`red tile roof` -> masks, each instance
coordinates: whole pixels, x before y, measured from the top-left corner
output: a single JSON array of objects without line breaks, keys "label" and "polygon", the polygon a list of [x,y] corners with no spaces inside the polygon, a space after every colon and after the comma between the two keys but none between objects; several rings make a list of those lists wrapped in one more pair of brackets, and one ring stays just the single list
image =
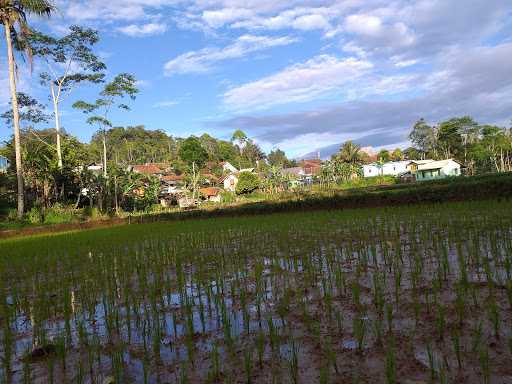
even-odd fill
[{"label": "red tile roof", "polygon": [[217,196],[221,191],[221,189],[220,188],[212,187],[207,187],[209,188],[205,188],[199,189],[199,191],[200,193],[207,197]]},{"label": "red tile roof", "polygon": [[157,166],[153,164],[148,164],[146,165],[134,165],[133,167],[133,171],[138,173],[151,174],[157,174],[162,173],[162,170]]},{"label": "red tile roof", "polygon": [[165,175],[163,176],[162,176],[161,180],[166,181],[180,181],[184,179],[184,175]]}]

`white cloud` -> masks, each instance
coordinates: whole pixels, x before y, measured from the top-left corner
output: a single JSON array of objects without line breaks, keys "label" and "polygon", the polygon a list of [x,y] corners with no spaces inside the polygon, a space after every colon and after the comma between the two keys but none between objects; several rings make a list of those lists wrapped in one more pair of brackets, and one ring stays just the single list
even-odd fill
[{"label": "white cloud", "polygon": [[202,13],[202,18],[210,27],[217,28],[224,26],[226,24],[234,22],[242,19],[249,18],[254,16],[253,12],[247,9],[239,8],[225,8],[218,10],[207,10]]},{"label": "white cloud", "polygon": [[173,107],[179,104],[180,102],[177,100],[165,100],[163,101],[158,102],[154,104],[153,103],[153,108],[168,108]]},{"label": "white cloud", "polygon": [[302,63],[293,65],[280,72],[257,81],[245,84],[227,91],[224,95],[224,103],[230,108],[236,109],[255,108],[265,108],[273,105],[311,100],[334,91],[338,91],[355,81],[372,68],[372,63],[354,58],[339,59],[330,55],[321,55]]},{"label": "white cloud", "polygon": [[293,27],[297,29],[305,30],[324,29],[329,29],[330,27],[329,21],[323,16],[319,14],[311,14],[307,15],[301,16],[295,19],[293,23]]},{"label": "white cloud", "polygon": [[352,14],[345,18],[344,25],[344,30],[353,35],[365,45],[377,50],[389,48],[393,49],[406,47],[411,45],[415,42],[416,38],[413,32],[409,29],[405,23],[400,21],[396,22],[385,23],[380,17],[374,15],[364,14]]},{"label": "white cloud", "polygon": [[409,67],[414,65],[418,63],[418,60],[414,59],[405,60],[401,60],[401,59],[396,57],[392,57],[391,60],[396,67],[401,68]]},{"label": "white cloud", "polygon": [[315,30],[329,30],[332,28],[331,23],[336,17],[337,13],[330,8],[322,7],[311,8],[305,7],[298,7],[285,10],[276,14],[264,15],[249,13],[250,17],[242,17],[230,24],[230,27],[241,29],[255,29],[276,30],[292,28],[298,30],[308,31]]},{"label": "white cloud", "polygon": [[174,0],[111,0],[107,1],[101,0],[58,0],[56,4],[66,17],[75,21],[131,21],[147,19],[153,16],[151,12],[160,9],[165,6],[174,5],[178,2]]},{"label": "white cloud", "polygon": [[348,32],[354,33],[362,35],[373,36],[377,36],[381,33],[383,28],[381,20],[378,17],[369,15],[359,15],[357,14],[348,16],[345,21],[345,27]]},{"label": "white cloud", "polygon": [[149,23],[140,25],[132,24],[122,27],[117,28],[118,31],[129,36],[134,37],[144,37],[154,35],[162,34],[167,31],[167,27],[165,24],[157,23]]},{"label": "white cloud", "polygon": [[288,36],[280,37],[274,37],[247,35],[242,35],[234,43],[223,48],[211,47],[185,53],[167,62],[164,67],[165,74],[168,76],[179,74],[202,73],[210,71],[217,62],[244,57],[250,53],[274,47],[287,45],[298,41],[296,38]]}]

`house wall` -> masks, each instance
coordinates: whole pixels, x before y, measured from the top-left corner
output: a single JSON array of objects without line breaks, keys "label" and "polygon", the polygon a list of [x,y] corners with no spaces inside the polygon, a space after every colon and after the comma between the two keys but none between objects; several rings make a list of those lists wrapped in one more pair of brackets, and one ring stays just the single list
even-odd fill
[{"label": "house wall", "polygon": [[238,179],[236,176],[232,175],[231,175],[225,179],[223,183],[224,184],[224,188],[226,191],[235,192],[237,181],[238,183]]},{"label": "house wall", "polygon": [[370,164],[368,165],[363,165],[363,176],[366,177],[370,177],[379,176],[380,174],[380,168],[374,165]]},{"label": "house wall", "polygon": [[400,161],[398,162],[393,162],[385,163],[383,166],[383,175],[389,175],[396,176],[407,171],[407,165],[410,163],[407,161]]},{"label": "house wall", "polygon": [[418,170],[416,176],[416,180],[420,181],[424,181],[442,179],[448,177],[453,177],[461,175],[461,166],[457,163],[452,161],[440,169],[428,170]]},{"label": "house wall", "polygon": [[387,175],[396,176],[407,171],[407,165],[410,163],[407,161],[400,161],[396,162],[390,162],[382,164],[382,168],[374,164],[363,165],[363,173],[364,177],[371,177],[383,175]]},{"label": "house wall", "polygon": [[223,169],[224,171],[233,172],[237,172],[237,170],[231,163],[227,162],[226,161],[223,165]]},{"label": "house wall", "polygon": [[6,172],[9,164],[7,158],[0,156],[0,172]]}]

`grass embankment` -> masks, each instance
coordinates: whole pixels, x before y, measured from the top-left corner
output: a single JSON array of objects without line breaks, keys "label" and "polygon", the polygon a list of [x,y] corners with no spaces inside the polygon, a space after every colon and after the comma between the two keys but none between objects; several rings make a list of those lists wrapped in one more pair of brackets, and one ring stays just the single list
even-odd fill
[{"label": "grass embankment", "polygon": [[425,203],[508,198],[512,197],[512,173],[459,178],[455,178],[429,182],[375,186],[337,191],[311,192],[307,191],[291,194],[287,194],[285,198],[231,206],[227,206],[205,210],[200,209],[153,215],[145,219],[164,220],[209,217],[263,214],[268,213],[296,211],[361,208],[372,207],[394,206]]},{"label": "grass embankment", "polygon": [[142,213],[122,218],[109,218],[103,217],[99,220],[92,220],[41,226],[31,226],[16,224],[0,226],[0,238],[41,233],[68,231],[125,224],[155,221],[185,220],[185,219],[262,214],[271,213],[333,209],[343,209],[407,205],[411,204],[508,198],[512,197],[512,173],[503,173],[478,176],[453,178],[435,181],[405,184],[392,184],[387,177],[384,184],[375,180],[369,182],[370,186],[353,188],[339,187],[321,191],[316,188],[294,192],[287,192],[279,195],[267,196],[266,201],[260,193],[255,197],[256,201],[242,202],[219,205],[209,204],[197,209],[182,211],[174,209],[169,212]]}]

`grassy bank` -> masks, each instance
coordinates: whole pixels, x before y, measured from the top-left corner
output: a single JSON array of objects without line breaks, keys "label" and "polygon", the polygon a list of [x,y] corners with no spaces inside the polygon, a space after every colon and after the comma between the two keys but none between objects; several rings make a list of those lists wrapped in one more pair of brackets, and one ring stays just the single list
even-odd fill
[{"label": "grassy bank", "polygon": [[283,212],[295,212],[315,210],[377,207],[473,200],[498,199],[508,199],[512,194],[512,173],[494,174],[409,184],[396,184],[371,182],[369,186],[354,188],[332,188],[328,190],[320,190],[316,188],[294,192],[287,192],[279,195],[265,196],[260,193],[236,203],[224,204],[208,204],[197,209],[182,211],[177,209],[147,213],[143,212],[115,218],[97,215],[96,219],[84,214],[80,210],[80,215],[74,216],[67,212],[54,221],[55,225],[36,226],[25,223],[13,223],[5,222],[0,227],[0,238],[21,235],[76,230],[114,225],[158,221],[183,220],[187,219],[261,214]]}]

